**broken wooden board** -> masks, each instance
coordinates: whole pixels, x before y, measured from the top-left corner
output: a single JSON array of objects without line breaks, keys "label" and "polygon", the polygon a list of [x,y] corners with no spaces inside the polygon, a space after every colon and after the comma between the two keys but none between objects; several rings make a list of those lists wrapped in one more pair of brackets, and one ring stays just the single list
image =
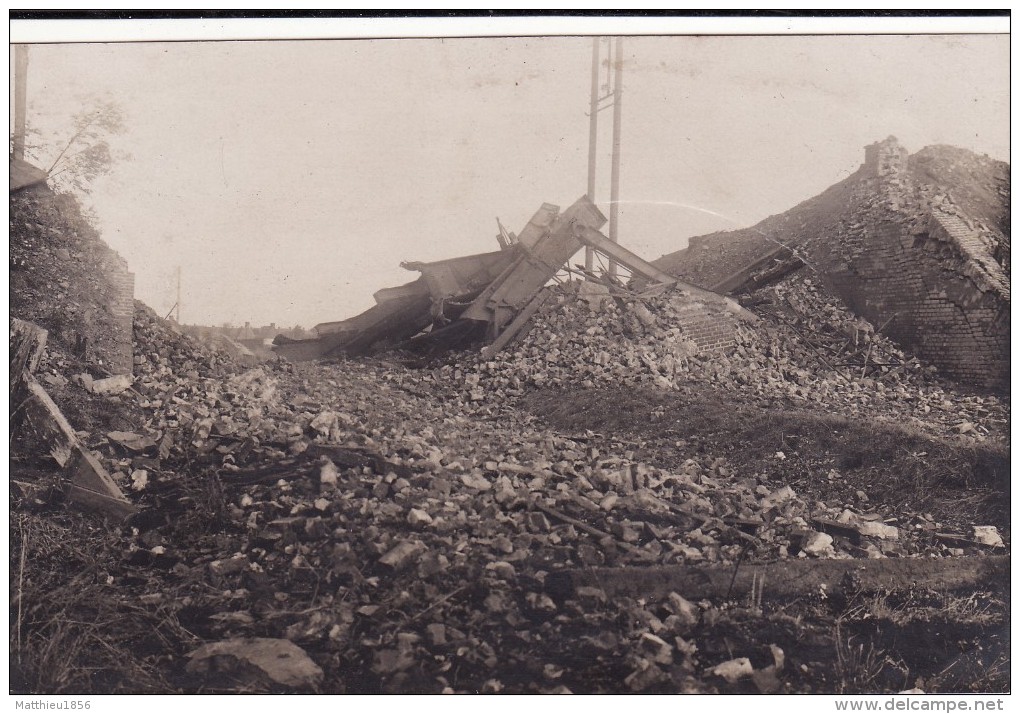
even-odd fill
[{"label": "broken wooden board", "polygon": [[138,512],[138,508],[133,504],[122,498],[116,498],[72,484],[67,491],[67,499],[82,509],[103,515],[116,522],[122,522],[132,515]]},{"label": "broken wooden board", "polygon": [[120,489],[93,453],[84,449],[79,444],[73,448],[72,457],[64,469],[72,485],[83,488],[115,498],[123,498]]},{"label": "broken wooden board", "polygon": [[660,597],[675,591],[690,600],[742,599],[756,588],[764,590],[765,597],[775,599],[824,593],[828,595],[858,590],[867,591],[913,587],[928,587],[943,590],[983,587],[1010,582],[1010,563],[1008,556],[952,558],[907,558],[864,560],[852,559],[792,560],[761,564],[697,566],[604,567],[553,572],[546,577],[545,588],[552,596],[571,598],[580,586],[601,588],[610,597]]},{"label": "broken wooden board", "polygon": [[117,485],[93,453],[76,444],[73,448],[71,457],[64,470],[69,482],[66,492],[69,501],[82,508],[108,517],[115,521],[122,521],[138,511],[137,507],[126,499]]},{"label": "broken wooden board", "polygon": [[95,456],[81,446],[73,429],[60,410],[42,386],[26,372],[23,392],[27,395],[21,406],[24,416],[21,428],[29,431],[63,470],[69,481],[68,497],[71,501],[91,510],[97,511],[117,520],[121,520],[137,510],[123,495],[119,488]]},{"label": "broken wooden board", "polygon": [[33,373],[37,368],[45,348],[48,334],[46,330],[32,323],[15,318],[10,318],[10,367],[12,375],[18,374],[23,370]]},{"label": "broken wooden board", "polygon": [[741,287],[743,283],[747,281],[754,272],[761,269],[782,256],[791,254],[787,246],[777,245],[762,255],[755,258],[750,262],[740,267],[729,275],[710,286],[711,291],[723,294],[732,292]]},{"label": "broken wooden board", "polygon": [[120,489],[93,453],[76,444],[73,449],[71,457],[64,470],[69,480],[67,492],[68,500],[85,509],[99,513],[119,522],[138,511],[137,507],[125,499]]},{"label": "broken wooden board", "polygon": [[47,392],[36,380],[26,373],[23,391],[24,398],[18,406],[22,412],[22,417],[19,421],[22,429],[26,429],[45,446],[50,456],[62,467],[66,466],[77,443],[76,433]]},{"label": "broken wooden board", "polygon": [[15,318],[10,318],[9,367],[10,407],[12,413],[25,398],[26,376],[35,372],[43,355],[48,335],[47,331],[32,323]]}]

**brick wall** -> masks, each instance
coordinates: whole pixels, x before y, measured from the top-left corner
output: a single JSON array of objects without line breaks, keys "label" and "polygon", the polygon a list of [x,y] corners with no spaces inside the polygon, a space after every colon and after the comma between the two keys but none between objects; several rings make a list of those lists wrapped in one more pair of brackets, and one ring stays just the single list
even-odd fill
[{"label": "brick wall", "polygon": [[106,308],[110,315],[112,328],[100,336],[93,347],[95,354],[112,374],[131,374],[133,370],[134,275],[128,268],[127,262],[113,250],[108,250],[102,265],[108,286]]},{"label": "brick wall", "polygon": [[871,176],[889,176],[905,170],[907,166],[908,153],[905,148],[900,145],[895,137],[889,136],[886,140],[869,145],[865,147],[865,169]]},{"label": "brick wall", "polygon": [[994,258],[995,237],[986,226],[973,224],[944,196],[912,183],[909,177],[896,171],[868,179],[860,188],[830,237],[812,246],[813,257],[822,266],[827,284],[855,311],[879,327],[885,325],[884,332],[938,369],[941,375],[957,381],[992,388],[1009,386],[1010,280]]},{"label": "brick wall", "polygon": [[699,298],[676,298],[673,302],[675,317],[685,336],[696,344],[701,352],[720,352],[736,346],[736,321],[721,297],[718,301]]}]

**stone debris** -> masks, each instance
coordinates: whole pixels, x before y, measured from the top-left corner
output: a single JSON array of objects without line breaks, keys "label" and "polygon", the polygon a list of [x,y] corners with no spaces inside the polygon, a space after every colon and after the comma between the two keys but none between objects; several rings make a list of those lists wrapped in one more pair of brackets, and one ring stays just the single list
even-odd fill
[{"label": "stone debris", "polygon": [[740,657],[719,664],[712,668],[711,673],[722,678],[731,683],[753,675],[754,670],[750,660],[746,657]]},{"label": "stone debris", "polygon": [[[685,298],[666,291],[644,303],[656,322],[629,321],[614,297],[597,316],[566,292],[539,311],[531,331],[489,360],[473,352],[416,371],[382,359],[295,367],[277,360],[248,370],[140,314],[139,329],[150,341],[133,389],[116,396],[141,412],[135,430],[105,430],[98,457],[127,484],[146,484],[129,495],[157,518],[161,509],[184,514],[195,507],[180,497],[182,483],[213,476],[226,495],[223,517],[231,532],[197,540],[210,555],[181,555],[151,537],[169,527],[140,531],[135,559],[175,563],[176,572],[216,588],[214,604],[257,613],[265,596],[282,607],[291,595],[268,584],[285,582],[292,591],[346,593],[321,613],[305,613],[269,630],[299,644],[329,642],[337,651],[362,658],[374,675],[398,691],[424,662],[459,651],[483,672],[497,672],[501,664],[479,621],[498,621],[531,638],[537,624],[571,616],[579,606],[593,619],[621,608],[644,619],[630,646],[625,686],[631,691],[698,689],[686,680],[694,635],[719,616],[679,583],[666,589],[654,614],[645,605],[620,606],[618,596],[592,584],[563,602],[547,592],[563,568],[618,568],[622,566],[717,566],[723,571],[712,599],[725,598],[745,543],[754,542],[753,559],[798,562],[798,542],[812,566],[834,556],[848,558],[892,541],[905,556],[945,556],[955,544],[934,546],[924,531],[885,524],[887,513],[858,511],[862,502],[822,504],[787,485],[769,485],[710,454],[693,454],[668,469],[647,462],[633,444],[606,434],[556,434],[511,407],[526,385],[559,380],[563,387],[584,389],[595,368],[612,370],[626,361],[647,330],[671,330],[670,300]],[[705,378],[738,390],[737,356],[718,355],[713,362],[690,349],[667,389],[680,393],[685,381]],[[952,428],[963,409],[977,430],[956,438],[977,439],[1000,409],[992,398],[966,402],[924,385]],[[217,620],[222,635],[266,634],[266,620],[261,615]],[[854,401],[859,390],[830,375],[828,385],[839,409],[875,409],[875,402]],[[615,376],[625,383],[642,384],[661,357],[649,352]],[[790,371],[752,384],[788,399],[799,373]],[[806,542],[802,536],[816,517],[839,523],[864,540],[815,532]],[[777,365],[806,371],[805,386],[825,370],[805,367],[776,349]],[[590,351],[570,330],[597,326],[614,334],[592,337]],[[776,690],[776,678],[763,669],[750,676],[759,692]],[[752,592],[743,565],[739,570],[733,598]],[[350,636],[366,618],[376,623],[365,641]],[[778,590],[770,577],[764,585],[765,599]],[[903,377],[931,386],[926,374]],[[549,681],[540,670],[534,681]]]},{"label": "stone debris", "polygon": [[84,386],[89,391],[95,394],[118,394],[131,387],[134,378],[129,374],[124,374],[98,379],[88,379]]},{"label": "stone debris", "polygon": [[423,543],[415,541],[405,541],[396,545],[379,559],[379,563],[394,571],[400,571],[409,567],[417,561],[419,557],[424,551],[426,547]]},{"label": "stone debris", "polygon": [[974,539],[981,544],[994,547],[1003,547],[1004,543],[1000,534],[995,526],[973,526],[974,535]]},{"label": "stone debris", "polygon": [[897,528],[877,521],[861,521],[856,527],[861,535],[874,537],[885,540],[899,540],[899,532]]},{"label": "stone debris", "polygon": [[302,649],[288,640],[271,638],[236,638],[204,645],[188,654],[187,671],[210,679],[226,677],[229,684],[278,685],[289,689],[302,690],[313,689],[322,682],[323,671]]},{"label": "stone debris", "polygon": [[[910,156],[893,136],[865,148],[865,162],[858,171],[813,198],[748,228],[691,238],[687,248],[654,261],[657,266],[687,280],[719,290],[755,290],[760,272],[779,276],[792,259],[847,302],[857,306],[863,317],[952,379],[977,386],[1002,389],[1009,387],[1009,289],[1010,165],[965,150],[946,146],[929,146]],[[855,359],[855,366],[865,370],[865,359]]]},{"label": "stone debris", "polygon": [[[681,390],[688,384],[709,385],[760,400],[789,400],[807,405],[824,405],[850,415],[879,413],[924,429],[937,422],[942,434],[957,434],[979,441],[1004,432],[1006,423],[1002,401],[993,396],[959,398],[945,388],[930,367],[904,352],[807,277],[799,273],[752,295],[755,312],[763,319],[756,325],[726,317],[714,321],[731,336],[704,338],[687,315],[691,309],[713,309],[699,304],[681,286],[642,300],[618,296],[597,311],[592,309],[586,295],[577,291],[583,282],[566,285],[533,316],[531,328],[518,342],[490,358],[467,355],[456,364],[440,369],[435,379],[463,385],[463,400],[471,402],[471,393],[481,385],[493,396],[511,400],[533,387],[589,388],[613,385],[651,385],[668,390]],[[633,313],[637,306],[656,317],[655,323],[648,327]],[[962,433],[957,427],[962,417],[972,426]]]},{"label": "stone debris", "polygon": [[142,435],[132,432],[113,431],[106,434],[107,439],[111,442],[118,445],[131,452],[136,452],[140,453],[148,451],[157,446],[157,441],[150,436]]}]

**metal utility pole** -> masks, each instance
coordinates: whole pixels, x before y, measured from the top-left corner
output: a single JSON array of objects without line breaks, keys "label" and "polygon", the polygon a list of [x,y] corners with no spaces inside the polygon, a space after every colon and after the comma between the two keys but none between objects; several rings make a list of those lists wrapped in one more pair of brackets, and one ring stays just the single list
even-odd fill
[{"label": "metal utility pole", "polygon": [[180,264],[177,268],[177,288],[176,311],[176,320],[178,325],[182,324],[180,320],[181,296],[181,267]]},{"label": "metal utility pole", "polygon": [[14,159],[23,160],[25,152],[26,122],[27,75],[28,63],[28,47],[22,44],[15,45],[15,115],[13,145],[12,149]]},{"label": "metal utility pole", "polygon": [[[609,225],[609,238],[613,243],[618,243],[618,218],[619,196],[620,159],[622,100],[622,38],[617,36],[615,44],[615,52],[611,54],[613,65],[614,78],[613,87],[613,125],[610,208]],[[617,264],[611,260],[609,267],[610,275],[617,275]]]},{"label": "metal utility pole", "polygon": [[[613,117],[609,230],[609,239],[618,243],[618,220],[622,91],[622,37],[615,38],[615,46],[612,38],[607,38],[606,82],[600,86],[601,67],[600,62],[600,44],[603,38],[593,37],[592,58],[591,91],[589,109],[589,121],[588,197],[594,204],[596,179],[598,126],[597,114],[608,105],[599,106],[604,100],[612,97]],[[585,268],[590,271],[594,269],[594,250],[588,246],[585,251]],[[617,275],[617,265],[614,260],[609,262],[610,275]],[[605,95],[600,96],[600,91],[606,91]]]},{"label": "metal utility pole", "polygon": [[[597,156],[598,111],[599,95],[599,60],[601,37],[592,37],[592,53],[591,86],[589,112],[589,144],[587,198],[595,204],[595,188]],[[594,250],[590,247],[585,248],[585,268],[590,271],[594,269]]]}]

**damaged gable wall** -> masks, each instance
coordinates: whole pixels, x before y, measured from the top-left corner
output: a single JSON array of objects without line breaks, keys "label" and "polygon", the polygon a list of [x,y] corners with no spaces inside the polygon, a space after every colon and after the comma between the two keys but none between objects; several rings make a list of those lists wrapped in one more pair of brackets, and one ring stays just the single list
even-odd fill
[{"label": "damaged gable wall", "polygon": [[1004,237],[998,229],[971,217],[953,201],[950,192],[916,180],[908,168],[906,153],[892,137],[884,142],[867,148],[865,168],[866,178],[857,187],[849,207],[836,228],[835,234],[811,246],[810,253],[824,271],[827,284],[856,311],[902,344],[938,368],[942,375],[958,381],[997,389],[1009,384],[1009,325],[1010,303],[1009,277],[993,256]]},{"label": "damaged gable wall", "polygon": [[692,238],[687,249],[663,256],[653,264],[685,280],[721,291],[737,290],[753,272],[782,268],[786,248],[792,248],[829,288],[855,311],[952,380],[993,389],[1009,384],[1009,234],[1010,181],[1008,164],[950,146],[929,146],[910,156],[893,136],[865,148],[865,162],[857,172],[782,214],[773,215],[750,228]]}]

